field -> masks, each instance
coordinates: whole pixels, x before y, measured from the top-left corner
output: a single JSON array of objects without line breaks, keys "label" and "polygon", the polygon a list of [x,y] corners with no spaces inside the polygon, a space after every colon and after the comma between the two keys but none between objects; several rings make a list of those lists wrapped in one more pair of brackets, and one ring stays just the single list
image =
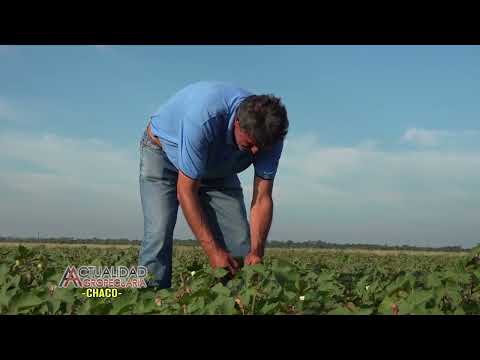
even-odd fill
[{"label": "field", "polygon": [[414,252],[303,250],[268,249],[263,264],[244,268],[231,279],[223,269],[212,271],[207,264],[207,260],[200,248],[176,246],[174,250],[173,288],[169,289],[126,289],[116,298],[88,298],[82,294],[83,289],[57,288],[58,283],[67,265],[137,266],[138,247],[126,246],[70,246],[1,244],[0,249],[0,314],[231,314],[241,315],[300,314],[377,315],[428,314],[434,315],[451,314],[461,315],[480,314],[480,259],[478,246],[470,253],[418,253]]}]

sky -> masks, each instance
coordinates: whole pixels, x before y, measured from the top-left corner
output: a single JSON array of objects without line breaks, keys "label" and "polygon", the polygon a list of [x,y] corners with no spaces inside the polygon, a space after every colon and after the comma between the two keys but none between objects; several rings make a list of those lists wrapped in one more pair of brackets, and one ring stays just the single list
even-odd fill
[{"label": "sky", "polygon": [[[278,95],[287,108],[290,126],[274,185],[274,216],[268,240],[321,241],[336,243],[471,247],[480,242],[480,197],[478,186],[480,179],[480,46],[468,46],[130,46],[0,46],[0,236],[58,236],[142,239],[143,221],[138,186],[139,142],[149,115],[178,90],[194,81],[211,80],[230,82],[254,92]],[[240,174],[248,213],[252,194],[253,171],[252,166]],[[194,238],[180,209],[174,238]]]}]

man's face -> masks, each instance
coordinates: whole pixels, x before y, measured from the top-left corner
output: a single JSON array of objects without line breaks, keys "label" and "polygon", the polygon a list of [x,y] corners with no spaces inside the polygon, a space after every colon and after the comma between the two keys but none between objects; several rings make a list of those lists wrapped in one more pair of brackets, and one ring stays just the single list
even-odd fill
[{"label": "man's face", "polygon": [[240,120],[236,119],[234,125],[234,134],[235,140],[238,146],[241,151],[247,151],[254,155],[259,151],[259,149],[253,138],[249,136],[246,132],[242,131],[240,127],[239,121]]}]

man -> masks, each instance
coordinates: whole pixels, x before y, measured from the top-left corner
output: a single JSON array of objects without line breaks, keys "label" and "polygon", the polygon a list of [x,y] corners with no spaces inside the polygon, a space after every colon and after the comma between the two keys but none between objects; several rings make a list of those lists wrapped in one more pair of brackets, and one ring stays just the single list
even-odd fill
[{"label": "man", "polygon": [[[271,224],[273,211],[272,188],[288,127],[287,111],[278,98],[270,95],[256,95],[235,86],[218,82],[199,82],[188,86],[174,95],[152,115],[140,143],[140,191],[144,220],[144,237],[139,258],[139,264],[147,267],[153,278],[149,285],[164,288],[171,288],[173,235],[179,204],[192,231],[207,255],[212,268],[227,268],[233,275],[238,269],[239,265],[235,258],[244,258],[245,265],[252,265],[262,261],[265,243]],[[250,213],[250,226],[247,219],[242,189],[237,173],[247,169],[253,163],[255,171],[253,194]]]}]

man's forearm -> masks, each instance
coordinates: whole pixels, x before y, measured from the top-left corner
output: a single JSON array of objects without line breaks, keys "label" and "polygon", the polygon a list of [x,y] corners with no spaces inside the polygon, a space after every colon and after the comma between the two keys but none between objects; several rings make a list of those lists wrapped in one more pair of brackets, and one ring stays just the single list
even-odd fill
[{"label": "man's forearm", "polygon": [[251,204],[250,219],[251,252],[263,257],[266,240],[271,226],[273,211],[273,202],[270,196],[266,196],[256,200],[256,202]]},{"label": "man's forearm", "polygon": [[200,205],[198,194],[193,192],[186,192],[178,195],[180,205],[187,221],[194,234],[207,254],[210,254],[218,248],[213,235],[210,229],[206,215]]}]

